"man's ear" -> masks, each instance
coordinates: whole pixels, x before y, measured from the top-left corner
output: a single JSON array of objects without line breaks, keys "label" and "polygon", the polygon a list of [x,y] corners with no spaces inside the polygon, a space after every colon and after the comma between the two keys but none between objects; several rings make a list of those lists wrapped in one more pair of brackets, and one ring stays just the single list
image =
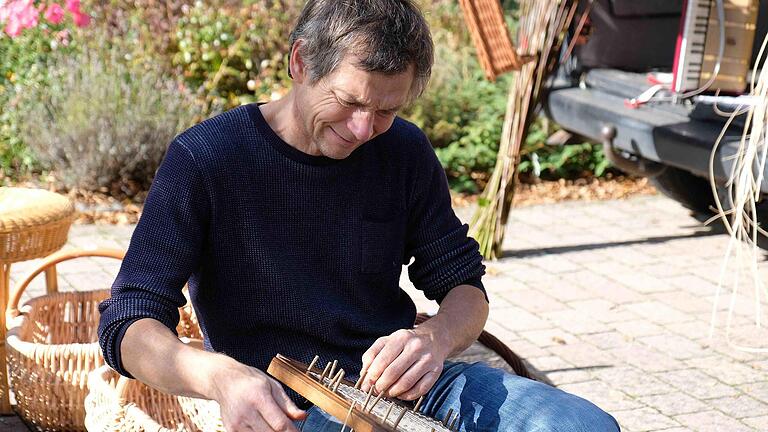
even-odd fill
[{"label": "man's ear", "polygon": [[289,59],[289,76],[297,83],[302,84],[307,78],[306,66],[303,58],[300,52],[300,48],[303,43],[301,39],[295,41],[291,49]]}]

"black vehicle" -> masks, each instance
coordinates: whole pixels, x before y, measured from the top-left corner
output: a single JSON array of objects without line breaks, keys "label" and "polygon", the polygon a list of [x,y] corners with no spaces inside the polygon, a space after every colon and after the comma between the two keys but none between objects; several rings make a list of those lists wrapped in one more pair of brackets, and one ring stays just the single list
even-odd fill
[{"label": "black vehicle", "polygon": [[[632,174],[648,177],[660,191],[700,214],[713,214],[714,201],[709,181],[710,154],[727,118],[716,113],[712,103],[713,97],[677,98],[665,93],[639,106],[628,102],[647,91],[654,84],[649,81],[649,72],[658,73],[671,72],[674,64],[678,34],[682,31],[681,18],[686,2],[682,0],[595,0],[590,12],[587,33],[575,35],[585,40],[563,62],[542,98],[544,113],[566,130],[594,141],[603,143],[607,156],[618,168]],[[715,157],[714,174],[717,183],[722,186],[726,181],[733,162],[728,156],[734,154],[743,130],[743,118],[730,128]],[[768,26],[768,1],[760,1],[752,60],[753,65]],[[768,195],[768,182],[763,182],[760,189]],[[763,205],[764,219],[768,221],[768,206]],[[728,98],[721,98],[717,107],[723,108]]]}]

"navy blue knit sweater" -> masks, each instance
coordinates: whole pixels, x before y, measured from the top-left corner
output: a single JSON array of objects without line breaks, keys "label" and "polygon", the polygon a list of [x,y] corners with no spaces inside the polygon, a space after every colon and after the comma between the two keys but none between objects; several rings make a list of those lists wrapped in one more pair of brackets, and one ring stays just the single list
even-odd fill
[{"label": "navy blue knit sweater", "polygon": [[127,327],[140,318],[152,317],[173,330],[179,321],[178,309],[185,301],[180,289],[189,280],[190,295],[205,338],[206,349],[227,354],[240,362],[265,370],[274,354],[280,353],[307,362],[317,353],[323,363],[337,358],[349,376],[360,372],[362,354],[378,338],[403,328],[411,328],[415,317],[415,305],[398,284],[402,265],[413,261],[408,268],[410,280],[429,298],[440,301],[450,289],[464,282],[482,289],[480,278],[484,271],[478,247],[452,211],[445,174],[424,134],[415,126],[399,118],[388,131],[355,150],[347,159],[339,160],[305,154],[282,141],[267,124],[256,104],[237,108],[190,128],[171,143],[150,191],[124,261],[112,288],[112,297],[100,305],[99,339],[106,361],[121,374],[130,376],[121,365],[119,345]]}]

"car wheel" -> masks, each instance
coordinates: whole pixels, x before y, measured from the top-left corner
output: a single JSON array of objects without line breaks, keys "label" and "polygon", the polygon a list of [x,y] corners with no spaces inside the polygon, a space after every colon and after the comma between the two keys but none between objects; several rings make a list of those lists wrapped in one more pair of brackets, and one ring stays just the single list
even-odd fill
[{"label": "car wheel", "polygon": [[651,183],[661,192],[665,195],[678,202],[687,208],[697,213],[710,216],[715,214],[716,208],[715,202],[710,184],[708,180],[694,175],[688,172],[668,165],[661,173],[654,177],[650,178]]}]

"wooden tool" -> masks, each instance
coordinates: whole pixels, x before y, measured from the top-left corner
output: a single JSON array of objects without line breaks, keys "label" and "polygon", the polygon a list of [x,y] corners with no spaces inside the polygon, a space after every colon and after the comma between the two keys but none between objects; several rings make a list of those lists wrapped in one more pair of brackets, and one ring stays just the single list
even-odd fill
[{"label": "wooden tool", "polygon": [[344,372],[341,368],[334,376],[329,372],[335,368],[336,362],[330,363],[324,369],[314,368],[318,361],[316,356],[310,366],[278,354],[270,363],[268,373],[328,413],[334,416],[352,431],[361,432],[451,432],[458,429],[460,423],[458,413],[453,417],[452,410],[442,423],[417,412],[420,402],[412,409],[402,405],[398,401],[373,394],[373,388],[367,393],[360,390],[356,384],[344,379]]}]

